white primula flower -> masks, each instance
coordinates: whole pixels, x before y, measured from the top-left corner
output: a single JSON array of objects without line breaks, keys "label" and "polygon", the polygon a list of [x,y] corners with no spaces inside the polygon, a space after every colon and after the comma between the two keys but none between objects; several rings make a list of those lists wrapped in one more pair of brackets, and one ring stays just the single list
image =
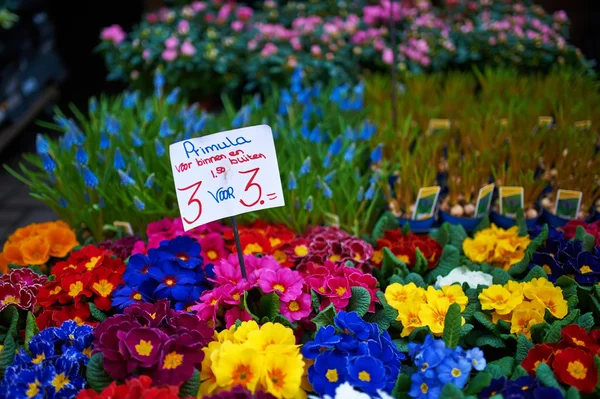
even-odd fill
[{"label": "white primula flower", "polygon": [[460,267],[453,269],[446,277],[438,276],[435,284],[435,288],[439,289],[439,288],[457,283],[462,284],[466,282],[470,288],[475,288],[479,285],[489,286],[493,284],[493,277],[490,275],[482,272],[469,270],[467,267]]},{"label": "white primula flower", "polygon": [[[371,396],[365,393],[357,391],[353,386],[346,382],[336,387],[335,397],[333,398],[331,396],[325,395],[321,399],[394,399],[390,395],[382,391],[378,391],[378,396]],[[320,399],[318,396],[310,395],[309,398],[314,399]]]}]

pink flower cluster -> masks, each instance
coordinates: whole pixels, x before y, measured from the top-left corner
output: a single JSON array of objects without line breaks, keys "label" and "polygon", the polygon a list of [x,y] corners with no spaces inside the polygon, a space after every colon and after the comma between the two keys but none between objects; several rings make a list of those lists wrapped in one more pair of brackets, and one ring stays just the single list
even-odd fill
[{"label": "pink flower cluster", "polygon": [[110,26],[103,29],[101,33],[101,39],[112,42],[114,45],[118,45],[126,39],[126,34],[122,28],[118,25],[115,24]]},{"label": "pink flower cluster", "polygon": [[146,254],[150,248],[158,248],[161,242],[167,240],[171,240],[179,236],[189,236],[200,242],[202,250],[202,255],[206,263],[214,263],[226,257],[229,253],[221,234],[227,230],[227,227],[217,222],[212,222],[198,227],[186,232],[184,230],[181,218],[164,218],[164,219],[148,224],[146,231],[148,237],[148,241],[147,245],[141,240],[135,243],[132,252],[132,256],[139,253]]},{"label": "pink flower cluster", "polygon": [[311,229],[307,237],[308,245],[308,254],[302,258],[298,267],[299,272],[306,273],[307,267],[310,262],[322,265],[327,261],[344,263],[350,261],[358,268],[369,273],[372,267],[369,261],[374,252],[373,247],[362,239],[353,236],[336,227],[323,227],[319,226]]},{"label": "pink flower cluster", "polygon": [[10,271],[12,272],[0,276],[0,311],[4,310],[8,305],[13,305],[21,309],[33,311],[39,289],[47,280],[47,276],[37,274],[30,269],[26,268],[21,268]]},{"label": "pink flower cluster", "polygon": [[242,278],[237,255],[232,254],[215,265],[214,269],[215,277],[213,281],[215,288],[202,294],[198,303],[190,309],[196,311],[199,318],[212,321],[214,327],[218,315],[224,310],[224,317],[227,329],[238,320],[250,320],[251,316],[245,309],[242,302],[245,293],[255,288],[260,288],[263,294],[276,293],[280,300],[280,312],[292,322],[307,317],[311,312],[311,297],[306,291],[305,281],[301,274],[288,268],[282,266],[271,256],[258,257],[251,255],[244,255],[244,263],[248,276],[247,280]]},{"label": "pink flower cluster", "polygon": [[309,287],[319,295],[325,297],[320,304],[320,311],[332,303],[338,312],[345,309],[352,294],[351,287],[362,287],[369,291],[371,298],[369,309],[370,313],[375,311],[375,303],[379,303],[376,293],[378,291],[376,278],[369,274],[365,274],[361,270],[351,267],[346,266],[341,263],[336,264],[330,261],[325,261],[323,265],[311,262],[307,265],[303,274]]}]

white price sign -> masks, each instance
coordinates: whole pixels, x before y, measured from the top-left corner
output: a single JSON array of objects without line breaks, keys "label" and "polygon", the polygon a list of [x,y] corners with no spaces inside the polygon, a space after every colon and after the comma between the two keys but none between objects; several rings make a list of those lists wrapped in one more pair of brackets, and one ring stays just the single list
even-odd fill
[{"label": "white price sign", "polygon": [[285,205],[273,137],[271,129],[267,124],[227,131],[170,144],[170,157],[177,197],[184,228],[187,231],[202,224],[236,215]]}]

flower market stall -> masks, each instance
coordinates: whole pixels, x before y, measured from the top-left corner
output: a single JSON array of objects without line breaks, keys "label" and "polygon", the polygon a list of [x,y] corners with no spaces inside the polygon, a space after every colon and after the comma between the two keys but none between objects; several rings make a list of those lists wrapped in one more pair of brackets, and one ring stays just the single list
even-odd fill
[{"label": "flower market stall", "polygon": [[[90,98],[86,109],[56,109],[53,121],[41,121],[33,153],[25,154],[19,168],[5,168],[58,215],[58,221],[30,224],[14,230],[0,249],[0,398],[494,398],[594,398],[600,396],[600,209],[598,84],[588,61],[567,40],[566,13],[546,14],[541,7],[518,1],[445,1],[438,7],[428,1],[290,2],[266,1],[254,8],[242,3],[215,0],[183,2],[148,13],[131,33],[114,24],[101,31],[99,49],[105,56],[112,78],[129,80],[130,87],[119,95]],[[221,96],[222,107],[206,106]]]}]

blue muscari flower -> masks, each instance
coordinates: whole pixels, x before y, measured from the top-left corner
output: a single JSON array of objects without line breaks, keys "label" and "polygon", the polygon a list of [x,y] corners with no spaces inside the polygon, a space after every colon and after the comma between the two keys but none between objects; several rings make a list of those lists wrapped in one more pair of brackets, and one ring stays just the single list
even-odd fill
[{"label": "blue muscari flower", "polygon": [[312,113],[313,113],[315,109],[313,105],[311,103],[307,102],[305,105],[305,106],[302,113],[302,121],[304,124],[308,123],[311,119]]},{"label": "blue muscari flower", "polygon": [[333,89],[329,97],[330,101],[337,103],[341,102],[343,98],[346,94],[348,89],[348,85],[347,84],[343,84],[343,85],[338,86]]},{"label": "blue muscari flower", "polygon": [[316,189],[320,189],[322,186],[322,181],[320,177],[318,177],[316,183],[315,182],[315,187]]},{"label": "blue muscari flower", "polygon": [[356,139],[356,134],[352,129],[352,128],[348,126],[345,131],[344,133],[344,137],[347,141],[348,140],[352,141]]},{"label": "blue muscari flower", "polygon": [[284,116],[288,114],[287,106],[282,101],[278,106],[277,115],[282,116]]},{"label": "blue muscari flower", "polygon": [[287,89],[282,89],[281,92],[281,103],[285,105],[289,105],[293,103],[293,99],[290,93]]},{"label": "blue muscari flower", "polygon": [[135,107],[138,98],[139,92],[137,91],[132,92],[134,93],[125,93],[125,95],[123,101],[123,108],[127,109],[131,109]]},{"label": "blue muscari flower", "polygon": [[102,132],[100,136],[100,150],[104,150],[108,148],[110,145],[110,140],[107,134],[103,132]]},{"label": "blue muscari flower", "polygon": [[310,135],[310,131],[307,124],[303,124],[301,128],[301,134],[304,138],[308,139]]},{"label": "blue muscari flower", "polygon": [[298,177],[302,177],[310,172],[311,162],[310,156],[306,158],[302,164],[298,174]]},{"label": "blue muscari flower", "polygon": [[89,113],[94,113],[97,109],[98,104],[97,101],[96,97],[91,97],[89,101]]},{"label": "blue muscari flower", "polygon": [[335,176],[336,172],[334,169],[333,171],[332,171],[326,175],[325,174],[324,181],[329,184],[330,184]]},{"label": "blue muscari flower", "polygon": [[80,147],[77,148],[76,155],[75,157],[76,161],[82,164],[87,164],[88,162],[88,156],[84,148],[80,146]]},{"label": "blue muscari flower", "polygon": [[67,201],[62,197],[60,197],[59,204],[61,207],[65,207],[65,209],[68,205]]},{"label": "blue muscari flower", "polygon": [[163,145],[158,138],[155,141],[155,151],[157,156],[160,157],[165,154],[165,149]]},{"label": "blue muscari flower", "polygon": [[362,130],[361,130],[359,138],[362,140],[368,140],[372,137],[376,130],[376,125],[372,124],[367,121],[366,120],[363,124]]},{"label": "blue muscari flower", "polygon": [[321,106],[317,106],[315,110],[315,112],[318,118],[321,119],[323,118],[323,111]]},{"label": "blue muscari flower", "polygon": [[155,174],[153,173],[150,175],[149,175],[145,182],[144,187],[148,188],[152,188],[154,184],[154,182]]},{"label": "blue muscari flower", "polygon": [[364,198],[364,188],[362,185],[359,189],[357,196],[357,200],[358,202],[362,202]]},{"label": "blue muscari flower", "polygon": [[323,162],[323,167],[326,169],[330,167],[331,163],[331,153],[328,152],[325,157],[324,161]]},{"label": "blue muscari flower", "polygon": [[366,355],[367,356],[357,356],[349,362],[348,369],[348,380],[352,386],[359,388],[363,391],[370,394],[377,394],[377,391],[385,388],[386,384],[386,370],[382,361],[374,357]]},{"label": "blue muscari flower", "polygon": [[173,134],[173,132],[174,131],[170,130],[167,118],[166,117],[162,120],[159,131],[159,135],[161,138],[165,138]]},{"label": "blue muscari flower", "polygon": [[93,188],[93,189],[97,188],[98,184],[98,179],[90,169],[85,165],[84,165],[82,166],[81,167],[81,172],[83,175],[85,185],[89,188]]},{"label": "blue muscari flower", "polygon": [[363,82],[362,81],[355,85],[353,89],[353,94],[357,96],[363,96],[364,94],[365,86]]},{"label": "blue muscari flower", "polygon": [[117,171],[121,180],[121,186],[129,186],[135,184],[135,180],[124,171],[120,169]]},{"label": "blue muscari flower", "polygon": [[38,133],[36,137],[36,151],[38,155],[44,155],[48,154],[49,150],[49,143],[45,137],[42,134]]},{"label": "blue muscari flower", "polygon": [[146,168],[145,163],[142,156],[138,156],[137,159],[137,165],[139,169],[143,171],[147,169]]},{"label": "blue muscari flower", "polygon": [[485,369],[487,363],[482,350],[476,347],[466,351],[466,358],[470,361],[473,368],[478,371],[481,371]]},{"label": "blue muscari flower", "polygon": [[107,115],[105,119],[105,126],[106,130],[109,135],[115,135],[119,134],[121,129],[121,125],[119,121],[115,118],[109,115]]},{"label": "blue muscari flower", "polygon": [[253,105],[256,110],[260,110],[262,107],[262,102],[260,96],[258,94],[253,97]]},{"label": "blue muscari flower", "polygon": [[314,86],[311,91],[311,94],[313,98],[319,98],[320,96],[322,85],[322,83],[321,82],[317,82]]},{"label": "blue muscari flower", "polygon": [[176,103],[180,92],[180,88],[176,87],[170,92],[166,99],[166,103],[169,105],[172,105]]},{"label": "blue muscari flower", "polygon": [[300,91],[296,93],[296,96],[297,102],[303,105],[309,105],[311,100],[311,91],[310,87]]},{"label": "blue muscari flower", "polygon": [[62,129],[66,131],[67,130],[69,129],[69,123],[68,119],[57,115],[54,119]]},{"label": "blue muscari flower", "polygon": [[333,155],[337,155],[340,153],[342,146],[342,139],[341,135],[338,135],[335,140],[331,143],[327,151]]},{"label": "blue muscari flower", "polygon": [[139,148],[139,147],[143,146],[144,142],[139,136],[139,128],[136,128],[132,134],[131,133],[132,144],[135,148]]},{"label": "blue muscari flower", "polygon": [[42,163],[44,168],[49,174],[53,173],[57,166],[56,162],[54,161],[50,155],[44,154],[45,155],[41,155]]},{"label": "blue muscari flower", "polygon": [[331,189],[330,188],[327,184],[328,183],[323,183],[323,188],[322,186],[323,192],[323,197],[327,199],[332,198],[333,194]]},{"label": "blue muscari flower", "polygon": [[202,132],[206,126],[207,116],[203,114],[198,121],[194,124],[194,128],[193,128],[195,132]]},{"label": "blue muscari flower", "polygon": [[355,172],[355,176],[356,180],[360,180],[362,177],[362,175],[360,170],[357,166],[354,170]]},{"label": "blue muscari flower", "polygon": [[158,98],[162,96],[163,88],[165,84],[165,78],[160,69],[157,69],[155,72],[154,81],[153,81],[155,89],[155,94]]},{"label": "blue muscari flower", "polygon": [[375,183],[371,183],[368,188],[365,194],[365,200],[372,200],[374,196],[375,192]]},{"label": "blue muscari flower", "polygon": [[117,147],[114,155],[113,164],[114,169],[118,170],[121,169],[125,169],[126,164],[122,156],[121,151],[119,147]]},{"label": "blue muscari flower", "polygon": [[154,114],[152,109],[151,108],[147,108],[145,112],[144,119],[145,123],[150,123],[154,118]]},{"label": "blue muscari flower", "polygon": [[321,143],[323,140],[323,136],[319,126],[315,126],[315,127],[311,132],[309,137],[309,141],[312,142],[317,143]]},{"label": "blue muscari flower", "polygon": [[70,150],[75,144],[75,138],[73,132],[69,131],[66,131],[62,138],[62,143],[64,146],[65,150]]},{"label": "blue muscari flower", "polygon": [[381,162],[383,153],[383,145],[381,144],[379,144],[372,152],[370,156],[371,160],[371,162],[376,163],[377,163]]},{"label": "blue muscari flower", "polygon": [[313,197],[311,196],[309,196],[306,201],[304,207],[308,212],[311,212],[313,208]]},{"label": "blue muscari flower", "polygon": [[138,211],[143,211],[145,208],[145,203],[142,201],[136,196],[134,196],[134,204],[136,207]]},{"label": "blue muscari flower", "polygon": [[297,182],[293,172],[290,171],[288,181],[288,190],[296,190],[297,188]]},{"label": "blue muscari flower", "polygon": [[103,164],[105,159],[103,154],[99,152],[96,153],[97,158],[97,162],[100,164]]},{"label": "blue muscari flower", "polygon": [[343,157],[344,157],[344,159],[347,163],[351,163],[354,157],[355,145],[355,143],[352,143],[346,150]]},{"label": "blue muscari flower", "polygon": [[293,94],[297,94],[302,90],[302,86],[303,72],[301,67],[297,67],[292,74],[290,79],[291,87],[291,91]]}]

